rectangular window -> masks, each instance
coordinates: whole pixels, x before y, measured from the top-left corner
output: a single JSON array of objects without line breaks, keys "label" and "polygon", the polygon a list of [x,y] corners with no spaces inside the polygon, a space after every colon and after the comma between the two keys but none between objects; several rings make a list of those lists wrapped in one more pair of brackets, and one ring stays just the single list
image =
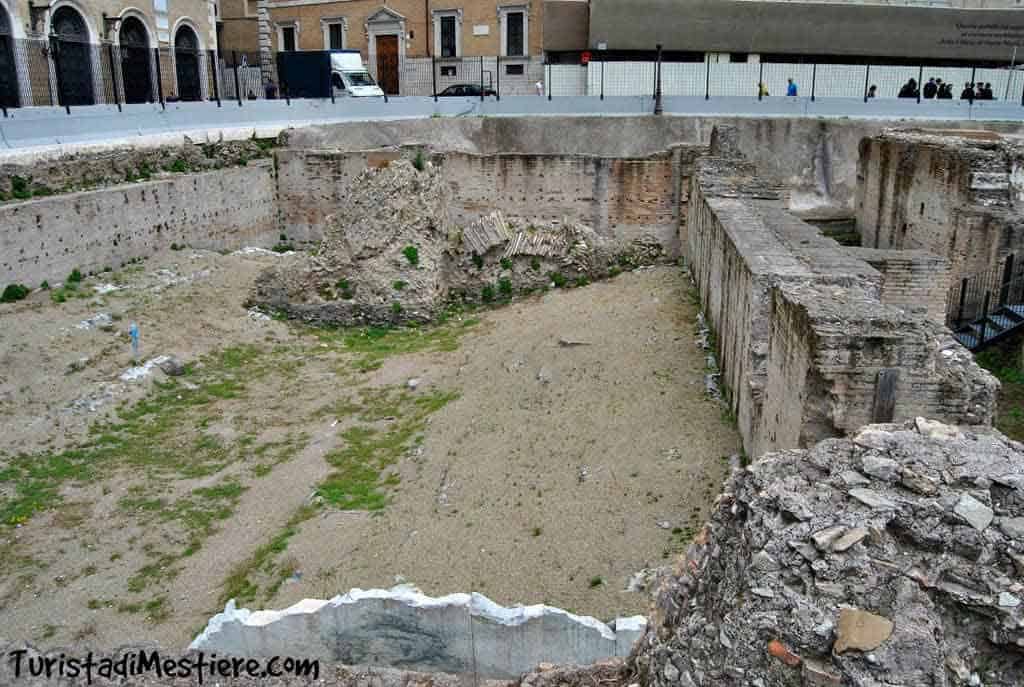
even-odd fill
[{"label": "rectangular window", "polygon": [[342,24],[338,23],[328,25],[329,35],[329,49],[334,50],[339,50],[344,48],[343,41]]},{"label": "rectangular window", "polygon": [[506,75],[512,76],[513,75],[524,75],[524,64],[511,64],[506,66]]},{"label": "rectangular window", "polygon": [[456,66],[452,65],[453,66],[440,66],[441,77],[453,77],[457,76],[457,70]]},{"label": "rectangular window", "polygon": [[296,51],[296,40],[295,27],[282,27],[281,31],[282,43],[281,50],[285,52]]},{"label": "rectangular window", "polygon": [[455,57],[457,48],[456,33],[456,18],[453,16],[442,16],[440,19],[440,29],[441,57]]},{"label": "rectangular window", "polygon": [[525,55],[524,35],[524,12],[510,12],[506,14],[506,45],[507,49],[506,54],[509,56],[521,56]]}]

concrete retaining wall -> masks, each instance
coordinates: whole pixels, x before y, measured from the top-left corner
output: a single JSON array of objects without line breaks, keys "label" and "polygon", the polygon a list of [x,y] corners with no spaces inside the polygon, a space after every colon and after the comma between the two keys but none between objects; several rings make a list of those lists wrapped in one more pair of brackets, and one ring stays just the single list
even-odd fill
[{"label": "concrete retaining wall", "polygon": [[60,282],[75,268],[87,272],[119,267],[130,260],[147,256],[174,243],[209,249],[230,249],[248,245],[271,245],[278,237],[272,164],[262,161],[245,166],[198,174],[176,175],[157,180],[0,205],[0,285],[16,282],[36,286],[43,281]]},{"label": "concrete retaining wall", "polygon": [[587,664],[616,656],[626,656],[647,625],[642,615],[615,620],[614,629],[590,617],[574,615],[560,609],[542,605],[505,608],[478,594],[453,594],[438,598],[428,597],[405,585],[388,590],[355,590],[327,601],[306,599],[283,611],[252,611],[237,608],[230,601],[222,614],[215,615],[189,648],[241,657],[299,656],[352,665],[370,665],[418,671],[472,674],[484,678],[515,678],[542,663]]}]

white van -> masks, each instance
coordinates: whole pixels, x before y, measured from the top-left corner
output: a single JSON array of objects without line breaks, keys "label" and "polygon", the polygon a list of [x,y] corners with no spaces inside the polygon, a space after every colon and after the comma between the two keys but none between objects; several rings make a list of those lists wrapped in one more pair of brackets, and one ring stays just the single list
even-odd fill
[{"label": "white van", "polygon": [[331,51],[331,84],[335,95],[344,95],[360,97],[384,96],[383,90],[375,82],[363,63],[359,50]]}]

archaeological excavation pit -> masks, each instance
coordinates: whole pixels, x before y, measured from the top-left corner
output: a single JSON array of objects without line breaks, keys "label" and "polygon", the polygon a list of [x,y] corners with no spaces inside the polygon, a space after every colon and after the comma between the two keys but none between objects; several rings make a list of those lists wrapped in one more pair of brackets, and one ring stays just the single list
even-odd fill
[{"label": "archaeological excavation pit", "polygon": [[[993,588],[1000,629],[981,654],[1020,644],[1020,608],[997,603],[1018,593],[1021,448],[992,430],[1006,412],[997,380],[977,364],[960,330],[949,325],[949,296],[963,260],[916,240],[887,245],[864,203],[893,177],[871,150],[918,134],[888,131],[889,122],[656,118],[506,119],[360,123],[287,131],[277,140],[115,150],[4,168],[6,203],[0,205],[0,283],[30,287],[2,307],[0,493],[3,639],[38,647],[156,644],[245,656],[308,655],[330,662],[512,679],[543,662],[587,664],[636,651],[626,666],[648,684],[726,683],[702,666],[750,653],[743,669],[767,686],[808,672],[861,680],[868,654],[828,658],[832,642],[849,640],[839,619],[843,589],[820,586],[844,564],[895,547],[954,546],[899,534],[890,523],[904,488],[949,510],[948,518],[999,539],[988,559],[956,550],[959,581],[973,572]],[[665,664],[664,651],[687,654],[657,628],[683,626],[677,610],[727,597],[764,622],[753,635],[727,619],[703,619],[727,634],[714,651]],[[733,492],[766,522],[779,517],[794,541],[840,526],[814,553],[776,547],[758,520],[745,536],[734,532]],[[993,455],[1002,472],[972,464],[972,476],[1000,486],[986,496],[941,476],[965,446],[926,447],[951,436]],[[1003,233],[1013,237],[1013,175],[974,177],[990,199],[1004,192]],[[873,605],[850,593],[856,607],[894,623],[899,648],[913,643],[899,632],[911,615],[903,601]],[[855,246],[841,245],[801,218],[844,220],[855,227]],[[716,570],[708,590],[690,591],[681,560]],[[767,456],[807,463],[789,486]],[[820,579],[790,596],[788,583],[817,560]],[[935,643],[935,656],[975,642],[966,632]],[[819,623],[778,621],[791,608],[813,607]],[[905,676],[895,649],[871,669]],[[1016,243],[1005,251],[970,269],[1002,268]],[[811,473],[835,454],[836,469],[815,485]],[[758,480],[775,501],[760,503],[746,480]],[[1014,648],[991,672],[1021,665]],[[137,357],[128,332],[134,323],[140,333]],[[855,506],[821,506],[843,496]],[[968,181],[963,204],[981,187]],[[756,591],[731,597],[735,583]]]}]

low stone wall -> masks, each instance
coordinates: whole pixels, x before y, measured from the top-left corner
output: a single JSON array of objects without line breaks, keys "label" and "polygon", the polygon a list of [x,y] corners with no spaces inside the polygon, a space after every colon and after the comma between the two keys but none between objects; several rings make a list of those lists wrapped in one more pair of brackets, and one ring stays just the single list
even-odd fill
[{"label": "low stone wall", "polygon": [[439,598],[427,597],[408,585],[385,590],[354,590],[328,601],[307,599],[283,611],[252,611],[237,608],[230,601],[222,614],[215,615],[189,648],[240,657],[300,656],[353,665],[371,665],[419,671],[473,674],[481,678],[514,678],[543,663],[587,664],[615,656],[627,656],[647,625],[643,616],[616,619],[613,628],[592,618],[541,605],[505,608],[478,594],[453,594]]},{"label": "low stone wall", "polygon": [[247,245],[272,245],[278,238],[273,169],[267,160],[200,174],[174,174],[162,179],[0,205],[0,284],[19,282],[33,287],[46,280],[52,283],[62,281],[75,267],[84,272],[114,268],[177,243],[205,249],[232,249]]},{"label": "low stone wall", "polygon": [[[697,146],[676,146],[672,150],[637,158],[612,158],[559,154],[542,155],[514,154],[479,155],[459,152],[430,154],[431,161],[440,167],[449,186],[454,223],[464,227],[497,209],[512,221],[531,223],[568,221],[587,225],[603,236],[627,242],[642,236],[656,236],[670,256],[679,256],[678,231],[680,215],[685,212],[685,197],[679,192],[687,183],[694,159],[704,148]],[[413,157],[418,149],[410,148],[346,152],[328,150],[282,149],[278,154],[280,214],[283,232],[293,239],[311,242],[322,240],[328,216],[343,210],[354,180],[365,167],[382,165],[401,156]]]},{"label": "low stone wall", "polygon": [[[755,457],[769,450],[806,446],[825,437],[842,435],[870,421],[892,421],[925,414],[950,423],[991,424],[998,383],[930,317],[929,309],[904,309],[895,304],[920,281],[913,273],[892,281],[887,303],[884,274],[788,212],[778,188],[757,177],[752,166],[741,158],[728,128],[712,140],[711,155],[697,162],[692,180],[685,238],[689,262],[707,315],[714,328],[723,381],[748,454]],[[926,260],[913,254],[907,260]]]}]

